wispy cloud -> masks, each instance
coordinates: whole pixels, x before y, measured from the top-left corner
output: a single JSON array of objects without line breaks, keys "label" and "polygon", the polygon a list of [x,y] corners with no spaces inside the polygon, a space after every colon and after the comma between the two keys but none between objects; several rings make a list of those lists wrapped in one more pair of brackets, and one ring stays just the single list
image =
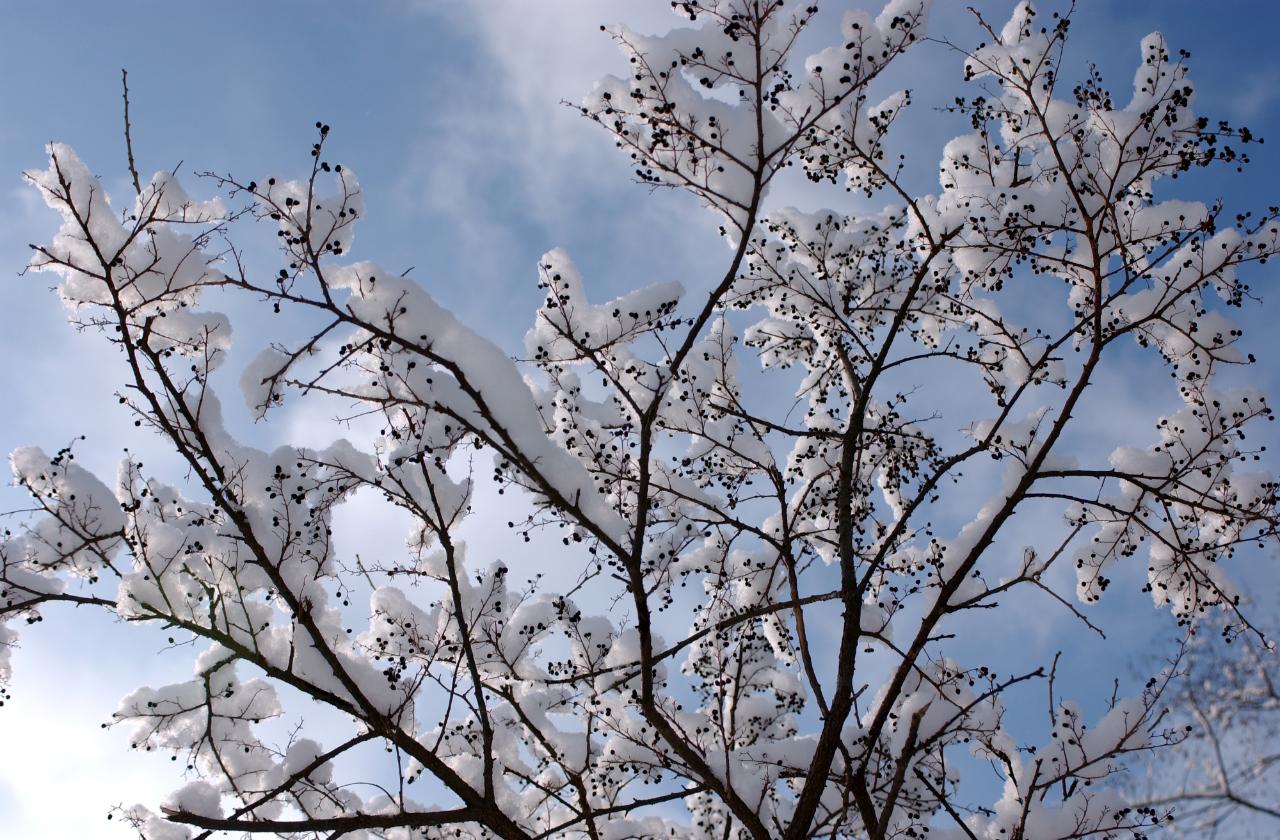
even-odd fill
[{"label": "wispy cloud", "polygon": [[1240,75],[1238,89],[1229,102],[1229,107],[1238,120],[1252,120],[1262,116],[1280,97],[1280,68],[1273,65]]}]

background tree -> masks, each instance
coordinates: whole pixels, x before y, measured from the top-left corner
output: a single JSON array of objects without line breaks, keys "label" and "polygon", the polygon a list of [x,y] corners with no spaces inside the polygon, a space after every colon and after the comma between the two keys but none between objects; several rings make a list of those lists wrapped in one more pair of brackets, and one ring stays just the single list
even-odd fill
[{"label": "background tree", "polygon": [[1180,657],[1180,679],[1171,685],[1171,711],[1192,733],[1180,746],[1172,762],[1168,756],[1149,760],[1146,774],[1137,778],[1132,799],[1152,807],[1177,806],[1176,829],[1180,836],[1219,838],[1267,835],[1280,825],[1280,681],[1275,653],[1248,635],[1236,637],[1229,628],[1224,636],[1230,644],[1225,647],[1211,624],[1189,642]]},{"label": "background tree", "polygon": [[[1276,537],[1275,483],[1242,465],[1260,459],[1244,432],[1272,414],[1260,392],[1220,385],[1223,368],[1252,362],[1225,311],[1252,302],[1236,271],[1275,252],[1278,213],[1230,215],[1224,206],[1155,197],[1156,182],[1199,167],[1243,165],[1251,133],[1194,115],[1186,64],[1157,34],[1144,39],[1130,101],[1121,108],[1096,72],[1069,90],[1059,76],[1070,19],[1019,6],[1001,30],[978,18],[983,45],[957,54],[978,92],[953,104],[972,131],[945,144],[936,195],[912,193],[889,131],[911,100],[905,91],[871,101],[875,82],[924,35],[924,4],[894,0],[878,17],[848,12],[837,43],[803,61],[793,55],[816,11],[759,0],[675,4],[690,24],[659,37],[612,29],[628,60],[628,78],[605,78],[580,106],[632,159],[642,183],[688,191],[718,214],[730,254],[722,276],[700,283],[690,303],[672,282],[593,305],[567,253],[551,250],[536,268],[545,297],[518,361],[457,320],[412,279],[347,257],[364,205],[355,175],[330,159],[322,123],[302,180],[210,175],[227,199],[195,202],[163,171],[120,213],[70,147],[51,145],[49,168],[27,176],[64,221],[51,242],[34,247],[32,269],[55,272],[75,324],[101,330],[128,366],[120,403],[176,450],[188,472],[175,486],[126,459],[113,489],[75,464],[74,451],[16,450],[12,470],[39,510],[1,545],[3,616],[36,621],[46,603],[98,607],[198,644],[193,679],[125,697],[115,718],[135,726],[134,745],[182,757],[190,780],[154,813],[139,805],[120,814],[146,838],[208,836],[217,831],[309,836],[862,837],[1121,837],[1164,823],[1165,807],[1130,807],[1111,778],[1131,755],[1186,737],[1163,713],[1168,671],[1093,719],[1056,684],[1058,659],[1011,672],[1008,653],[1027,622],[1026,599],[1071,611],[1083,633],[1119,562],[1140,554],[1152,597],[1188,625],[1221,610],[1232,633],[1257,635],[1222,567]],[[264,419],[284,398],[337,398],[380,425],[370,438],[264,452],[237,441],[225,427],[213,388],[230,342],[230,317],[196,308],[203,299],[262,305],[314,330],[266,349],[240,379],[250,406]],[[1098,405],[1096,379],[1135,344],[1158,355],[1184,406],[1146,431],[1112,428],[1119,445],[1074,430]],[[404,557],[340,557],[329,532],[333,508],[364,488],[407,512],[414,523]],[[469,558],[458,532],[483,485],[529,500],[497,514],[527,540],[539,577],[523,584],[492,557]],[[852,214],[770,207],[767,194],[789,169],[863,193],[885,209]],[[274,227],[284,260],[274,276],[250,267],[232,236],[253,218]],[[1043,679],[1049,728],[1030,736],[1023,691]],[[386,750],[385,768],[372,778],[346,778],[351,758],[372,744]],[[346,728],[308,726],[284,704],[337,711]],[[961,660],[961,644],[993,631],[1000,644]],[[407,786],[425,775],[436,787],[414,797]],[[995,773],[1000,790],[984,790],[977,772]],[[739,363],[754,353],[767,376]]]}]

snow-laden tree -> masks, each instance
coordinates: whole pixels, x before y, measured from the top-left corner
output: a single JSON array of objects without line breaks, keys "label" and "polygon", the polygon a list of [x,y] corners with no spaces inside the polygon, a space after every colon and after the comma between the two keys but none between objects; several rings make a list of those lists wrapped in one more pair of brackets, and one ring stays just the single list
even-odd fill
[{"label": "snow-laden tree", "polygon": [[[1186,626],[1219,611],[1236,634],[1253,632],[1228,573],[1277,538],[1276,490],[1245,433],[1272,414],[1262,393],[1218,381],[1224,368],[1253,362],[1227,312],[1252,301],[1238,271],[1277,250],[1277,209],[1258,215],[1158,195],[1170,178],[1199,167],[1240,167],[1250,133],[1196,114],[1186,60],[1155,34],[1142,40],[1131,94],[1113,96],[1095,72],[1078,84],[1058,76],[1070,20],[1019,6],[1002,28],[978,18],[979,47],[955,53],[972,95],[947,103],[968,131],[943,145],[935,194],[907,189],[904,173],[933,163],[902,158],[892,131],[910,95],[871,96],[879,77],[926,37],[924,0],[894,0],[876,17],[849,11],[836,31],[810,28],[816,9],[769,0],[692,0],[672,4],[685,22],[661,37],[609,29],[626,56],[625,76],[603,79],[579,106],[631,159],[642,183],[686,191],[718,215],[727,249],[723,275],[652,286],[600,303],[564,250],[547,252],[534,273],[545,294],[518,360],[444,309],[413,279],[349,257],[365,205],[351,169],[332,163],[323,124],[301,179],[212,176],[222,199],[193,200],[170,172],[142,182],[129,161],[137,196],[115,205],[70,146],[50,145],[48,167],[27,177],[63,221],[51,241],[34,246],[31,269],[55,274],[73,324],[102,332],[128,376],[119,401],[187,466],[166,480],[127,459],[111,484],[78,466],[72,451],[15,450],[11,469],[39,510],[1,543],[0,677],[20,623],[61,602],[95,608],[196,644],[190,680],[131,693],[114,714],[138,748],[174,752],[186,781],[166,802],[117,814],[151,840],[229,833],[307,837],[1062,838],[1142,836],[1167,818],[1165,807],[1131,807],[1113,776],[1135,755],[1185,738],[1163,715],[1167,672],[1095,715],[1056,678],[1057,660],[1010,672],[998,651],[962,647],[975,626],[999,626],[1009,648],[1045,610],[1061,610],[1086,635],[1116,569],[1142,563],[1151,597]],[[339,399],[382,425],[372,437],[262,452],[232,437],[213,387],[232,338],[229,316],[199,306],[238,297],[315,331],[265,350],[240,378],[249,406],[268,423],[282,401]],[[1138,357],[1164,367],[1182,408],[1143,425],[1081,432],[1099,376]],[[356,559],[334,550],[333,511],[362,489],[409,513],[414,525],[400,556]],[[767,199],[775,180],[800,174],[871,198],[879,212],[779,209]],[[519,576],[458,538],[466,519],[514,528],[532,547]],[[273,268],[248,264],[236,232],[254,220],[275,227],[283,261]],[[349,756],[381,746],[382,771],[357,778]],[[472,510],[482,485],[524,501]],[[345,726],[293,723],[319,705]],[[807,59],[795,51],[813,38],[831,43]]]},{"label": "snow-laden tree", "polygon": [[1225,637],[1232,645],[1227,649],[1211,635],[1202,633],[1184,645],[1178,658],[1180,679],[1170,685],[1170,712],[1193,733],[1180,745],[1173,762],[1159,752],[1150,755],[1146,774],[1137,774],[1132,799],[1154,807],[1178,806],[1176,828],[1179,837],[1204,838],[1265,837],[1280,830],[1280,662],[1273,652],[1248,635],[1235,636],[1229,628]]}]

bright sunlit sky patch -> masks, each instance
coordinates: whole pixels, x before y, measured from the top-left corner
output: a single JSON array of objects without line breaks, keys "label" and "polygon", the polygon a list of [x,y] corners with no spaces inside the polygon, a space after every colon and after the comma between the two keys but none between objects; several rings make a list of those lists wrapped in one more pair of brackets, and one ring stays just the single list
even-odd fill
[{"label": "bright sunlit sky patch", "polygon": [[[118,197],[128,192],[121,124],[120,67],[129,69],[135,149],[141,174],[178,167],[189,193],[206,198],[214,189],[193,176],[202,171],[297,177],[308,164],[316,119],[332,124],[330,157],[358,171],[368,211],[352,256],[413,273],[439,301],[515,354],[538,301],[535,261],[554,245],[569,250],[598,300],[653,281],[680,280],[694,294],[712,283],[728,257],[714,219],[686,196],[638,187],[607,135],[560,101],[577,102],[599,77],[625,68],[599,24],[623,21],[641,31],[663,31],[676,22],[664,0],[492,0],[467,4],[410,0],[187,3],[61,1],[4,3],[0,52],[0,285],[0,451],[32,443],[53,451],[84,433],[80,462],[109,478],[123,446],[142,452],[158,474],[166,462],[155,439],[138,433],[112,397],[126,371],[103,340],[68,329],[49,275],[16,276],[28,259],[27,243],[45,241],[57,224],[20,172],[44,165],[43,144],[67,141]],[[181,678],[190,672],[190,650],[162,653],[163,639],[63,609],[24,633],[14,660],[13,700],[0,710],[0,839],[126,836],[103,820],[111,805],[158,801],[177,778],[167,758],[130,753],[123,729],[101,730],[120,697],[139,684]],[[1253,149],[1254,163],[1243,176],[1195,183],[1203,200],[1221,196],[1240,211],[1277,202],[1280,185],[1280,58],[1274,50],[1280,7],[1267,1],[1208,4],[1199,0],[1085,0],[1078,8],[1067,58],[1072,79],[1092,60],[1124,99],[1138,58],[1138,39],[1159,28],[1173,49],[1190,49],[1200,114],[1242,123],[1273,142]],[[903,60],[894,84],[914,89],[911,130],[895,132],[919,192],[936,188],[937,163],[945,140],[968,129],[961,118],[933,110],[961,92],[959,55],[940,44],[926,44]],[[1094,428],[1151,422],[1151,407],[1174,399],[1172,385],[1113,374],[1099,385]],[[234,389],[224,387],[228,423],[248,442],[268,447],[291,439],[320,444],[335,434],[326,417],[293,412],[254,428]],[[1249,374],[1280,394],[1275,330],[1280,304],[1268,265],[1247,276],[1267,304],[1242,317],[1249,348],[1264,361]],[[937,0],[929,34],[969,47],[981,38],[959,0]],[[239,322],[230,369],[241,368],[281,325],[256,312]],[[369,545],[391,551],[404,539],[403,522],[369,510],[347,520],[362,527]],[[850,198],[783,182],[771,199],[812,209]],[[1117,634],[1133,631],[1126,610],[1151,610],[1149,601],[1119,592],[1107,625]],[[275,260],[266,237],[250,243],[251,269],[274,274]],[[1014,3],[984,2],[979,6],[999,27]],[[1093,662],[1098,673],[1128,673],[1129,661]],[[23,506],[22,496],[4,487],[0,510]],[[828,27],[845,4],[825,0]],[[1038,655],[1043,639],[1023,639]]]}]

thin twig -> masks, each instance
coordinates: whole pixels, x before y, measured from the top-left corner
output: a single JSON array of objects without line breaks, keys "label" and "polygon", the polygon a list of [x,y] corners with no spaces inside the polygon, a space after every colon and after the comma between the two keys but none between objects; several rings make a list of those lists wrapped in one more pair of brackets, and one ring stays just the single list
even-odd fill
[{"label": "thin twig", "polygon": [[131,136],[131,127],[129,111],[129,93],[127,83],[127,70],[122,67],[122,82],[124,110],[124,134],[126,145],[128,167],[136,193],[140,195],[142,190],[133,152]]}]

